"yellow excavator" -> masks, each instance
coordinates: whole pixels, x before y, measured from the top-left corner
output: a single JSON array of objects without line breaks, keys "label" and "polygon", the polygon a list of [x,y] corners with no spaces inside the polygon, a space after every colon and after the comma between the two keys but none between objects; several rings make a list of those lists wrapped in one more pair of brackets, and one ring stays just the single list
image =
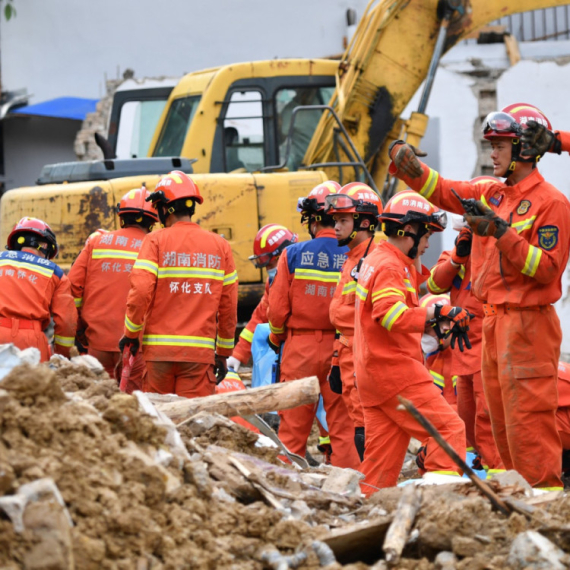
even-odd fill
[{"label": "yellow excavator", "polygon": [[[205,200],[197,210],[197,221],[201,226],[225,236],[232,246],[240,282],[240,303],[254,305],[263,290],[262,274],[248,260],[257,229],[270,222],[280,223],[300,232],[297,199],[328,178],[344,183],[355,180],[365,181],[386,198],[395,188],[386,179],[388,162],[387,149],[392,140],[401,138],[417,146],[427,127],[425,110],[439,59],[450,48],[487,23],[513,13],[567,4],[569,0],[372,0],[368,6],[347,49],[339,61],[290,59],[242,63],[187,74],[173,89],[155,131],[147,158],[128,159],[52,165],[45,168],[36,186],[11,190],[0,201],[0,239],[4,242],[15,221],[26,215],[45,219],[55,231],[60,245],[60,265],[69,268],[91,232],[98,228],[113,229],[119,227],[114,207],[127,190],[145,185],[151,191],[162,174],[177,168],[192,174]],[[399,117],[424,80],[424,86],[418,110],[406,121]]]}]

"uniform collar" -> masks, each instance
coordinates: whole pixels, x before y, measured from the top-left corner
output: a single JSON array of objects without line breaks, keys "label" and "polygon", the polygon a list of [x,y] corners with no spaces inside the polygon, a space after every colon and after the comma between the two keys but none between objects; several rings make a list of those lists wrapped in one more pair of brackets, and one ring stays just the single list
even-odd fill
[{"label": "uniform collar", "polygon": [[332,237],[332,238],[336,239],[336,235],[333,228],[325,228],[320,231],[316,234],[315,238],[328,238]]},{"label": "uniform collar", "polygon": [[385,247],[387,247],[396,254],[401,261],[407,266],[411,266],[413,263],[415,261],[406,255],[398,248],[389,242],[384,240],[381,244],[381,245],[385,244]]},{"label": "uniform collar", "polygon": [[517,193],[515,194],[526,193],[533,189],[540,184],[544,182],[544,179],[536,167],[530,174],[518,183],[512,186],[505,185],[504,190],[506,194]]},{"label": "uniform collar", "polygon": [[370,239],[368,238],[360,244],[355,247],[347,252],[347,257],[350,258],[356,258],[360,259],[363,256],[370,241]]}]

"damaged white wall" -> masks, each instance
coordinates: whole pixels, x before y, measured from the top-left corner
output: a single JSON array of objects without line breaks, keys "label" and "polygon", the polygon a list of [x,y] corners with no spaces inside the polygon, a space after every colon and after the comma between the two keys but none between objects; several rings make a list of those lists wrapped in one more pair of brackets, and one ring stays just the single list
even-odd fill
[{"label": "damaged white wall", "polygon": [[[515,102],[527,102],[538,106],[550,119],[555,129],[570,130],[570,106],[568,100],[570,89],[570,63],[566,63],[570,54],[570,41],[556,42],[538,42],[531,44],[521,44],[521,55],[535,58],[542,61],[524,60],[509,68],[504,46],[500,44],[485,46],[460,46],[445,57],[437,73],[427,111],[430,118],[437,119],[439,133],[438,164],[441,174],[449,179],[466,180],[476,175],[477,149],[474,138],[474,127],[479,119],[478,101],[472,87],[478,79],[465,75],[460,71],[472,71],[477,67],[506,68],[496,81],[497,103],[498,109]],[[541,160],[539,169],[545,178],[570,198],[570,157],[565,152],[562,156],[550,155]],[[563,296],[557,307],[564,335],[562,349],[566,359],[570,359],[570,273],[567,269],[563,282]],[[443,249],[452,248],[456,233],[449,227],[442,237]],[[419,92],[408,106],[407,113],[417,108]],[[547,60],[549,56],[558,56],[558,60]]]}]

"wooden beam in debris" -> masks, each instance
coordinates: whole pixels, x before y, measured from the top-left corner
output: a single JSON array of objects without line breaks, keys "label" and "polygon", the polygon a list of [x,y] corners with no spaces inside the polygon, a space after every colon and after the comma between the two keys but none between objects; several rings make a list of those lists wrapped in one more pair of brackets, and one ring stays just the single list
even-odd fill
[{"label": "wooden beam in debris", "polygon": [[209,413],[217,413],[229,417],[245,414],[260,414],[272,411],[290,409],[301,405],[317,403],[320,392],[318,377],[314,376],[308,378],[245,390],[179,401],[160,403],[155,407],[164,413],[176,424],[180,424],[200,411],[205,411]]},{"label": "wooden beam in debris", "polygon": [[386,535],[383,546],[386,561],[390,567],[398,564],[403,550],[408,540],[411,529],[421,504],[422,497],[420,488],[410,484],[404,488],[402,495],[400,499],[392,522]]}]

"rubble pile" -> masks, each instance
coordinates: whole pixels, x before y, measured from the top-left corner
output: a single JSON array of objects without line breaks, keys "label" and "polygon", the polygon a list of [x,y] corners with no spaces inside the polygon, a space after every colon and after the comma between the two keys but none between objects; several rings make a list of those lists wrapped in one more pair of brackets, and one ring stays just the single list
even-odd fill
[{"label": "rubble pile", "polygon": [[[219,415],[199,413],[178,429],[157,411],[145,395],[125,396],[107,375],[67,361],[57,361],[48,366],[18,366],[0,382],[0,568],[130,569],[205,568],[219,569],[306,568],[387,568],[383,547],[387,535],[402,543],[389,562],[399,568],[453,568],[464,569],[540,567],[565,568],[570,562],[570,499],[558,493],[529,498],[529,490],[518,480],[492,483],[494,491],[517,507],[508,517],[495,511],[470,483],[382,490],[367,501],[360,497],[358,473],[324,466],[304,470],[283,464],[278,458],[278,450],[261,437]],[[418,506],[411,518],[405,504],[412,494]]]}]

